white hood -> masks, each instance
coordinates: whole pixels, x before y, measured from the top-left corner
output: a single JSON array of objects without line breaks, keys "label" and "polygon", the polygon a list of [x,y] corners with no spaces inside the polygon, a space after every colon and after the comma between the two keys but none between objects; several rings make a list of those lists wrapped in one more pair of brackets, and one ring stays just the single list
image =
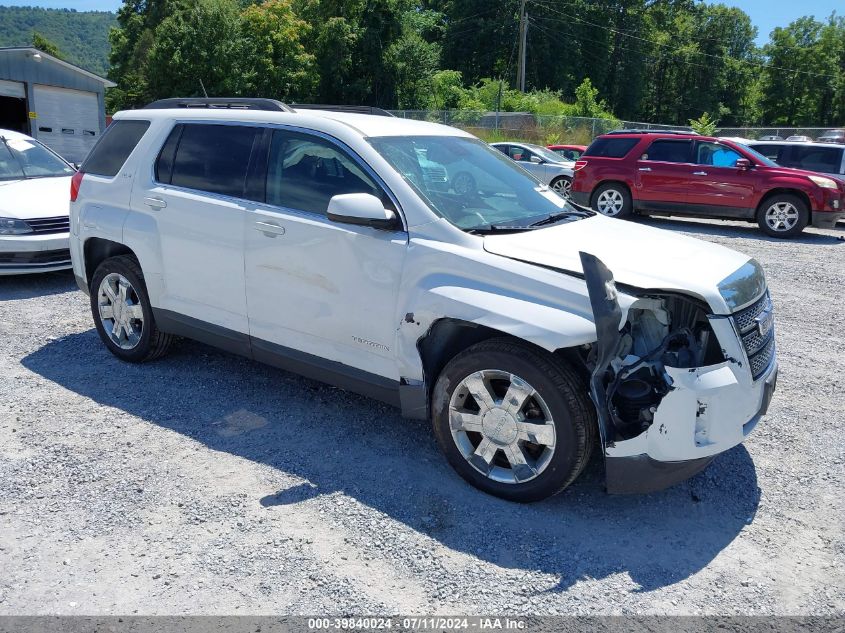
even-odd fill
[{"label": "white hood", "polygon": [[747,256],[727,248],[665,230],[653,228],[631,222],[597,216],[538,230],[504,235],[487,235],[484,240],[484,249],[491,253],[556,269],[583,274],[579,251],[593,254],[605,263],[617,282],[645,289],[671,290],[698,296],[706,301],[716,313],[728,314],[730,310],[719,292],[718,284],[751,260]]},{"label": "white hood", "polygon": [[69,205],[71,176],[63,176],[0,182],[0,217],[9,217],[23,220],[37,218],[65,216],[69,215]]}]

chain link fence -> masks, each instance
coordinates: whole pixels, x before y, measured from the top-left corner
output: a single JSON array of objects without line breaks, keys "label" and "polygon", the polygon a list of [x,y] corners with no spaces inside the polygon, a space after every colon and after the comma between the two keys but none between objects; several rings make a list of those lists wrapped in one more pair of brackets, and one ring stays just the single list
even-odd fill
[{"label": "chain link fence", "polygon": [[[580,117],[535,115],[528,112],[494,112],[447,110],[391,110],[392,115],[402,118],[437,122],[463,129],[489,142],[516,140],[547,145],[561,143],[587,145],[598,135],[621,129],[642,129],[660,131],[668,130],[691,131],[691,127],[609,119]],[[775,140],[798,136],[815,140],[833,128],[755,127],[718,128],[717,136],[761,140],[759,139]]]}]

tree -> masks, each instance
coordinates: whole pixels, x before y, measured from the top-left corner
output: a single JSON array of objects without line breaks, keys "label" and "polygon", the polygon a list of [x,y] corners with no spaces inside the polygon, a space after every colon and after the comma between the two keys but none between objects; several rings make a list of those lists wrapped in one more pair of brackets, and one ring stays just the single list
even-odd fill
[{"label": "tree", "polygon": [[717,130],[718,121],[712,118],[709,113],[705,112],[697,119],[690,119],[688,123],[692,130],[704,136],[714,136]]},{"label": "tree", "polygon": [[54,43],[36,31],[33,31],[32,38],[32,45],[36,48],[56,58],[63,59],[59,49]]},{"label": "tree", "polygon": [[255,82],[254,72],[245,67],[246,47],[242,32],[238,0],[195,0],[188,6],[178,8],[155,28],[155,40],[149,52],[146,68],[146,79],[149,91],[154,98],[181,96],[202,96],[204,87],[209,96],[240,96]]},{"label": "tree", "polygon": [[246,92],[254,96],[280,99],[284,101],[304,101],[311,98],[318,82],[315,66],[315,56],[307,51],[305,43],[311,35],[312,27],[295,14],[291,0],[269,0],[265,3],[248,6],[242,15],[241,30],[245,49],[244,74],[251,79],[245,85]]}]

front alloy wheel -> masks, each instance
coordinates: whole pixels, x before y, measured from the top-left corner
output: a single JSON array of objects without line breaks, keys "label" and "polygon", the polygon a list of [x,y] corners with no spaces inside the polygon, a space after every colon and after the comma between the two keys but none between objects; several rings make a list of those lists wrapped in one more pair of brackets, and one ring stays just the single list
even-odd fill
[{"label": "front alloy wheel", "polygon": [[757,218],[758,224],[762,230],[770,236],[784,238],[794,237],[803,231],[809,221],[809,211],[805,202],[796,196],[788,194],[780,194],[765,200],[758,210]]},{"label": "front alloy wheel", "polygon": [[495,338],[475,344],[449,361],[438,377],[431,398],[432,420],[435,436],[448,461],[465,480],[485,492],[518,502],[536,501],[557,493],[571,483],[582,471],[588,461],[596,428],[595,409],[590,403],[586,387],[578,375],[563,359],[523,341],[507,338]]},{"label": "front alloy wheel", "polygon": [[553,418],[546,403],[530,384],[514,374],[498,370],[482,370],[471,374],[461,381],[453,393],[449,408],[450,427],[453,440],[468,463],[485,477],[504,483],[518,483],[532,480],[545,470],[554,454],[556,436]]}]

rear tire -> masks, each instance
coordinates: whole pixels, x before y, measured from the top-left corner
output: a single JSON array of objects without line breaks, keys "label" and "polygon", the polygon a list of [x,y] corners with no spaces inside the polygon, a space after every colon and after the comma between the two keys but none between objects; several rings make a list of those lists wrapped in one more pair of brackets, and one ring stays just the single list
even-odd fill
[{"label": "rear tire", "polygon": [[569,200],[571,196],[572,178],[567,176],[561,176],[554,179],[550,184],[551,189],[553,190],[566,200]]},{"label": "rear tire", "polygon": [[448,362],[438,378],[433,391],[431,405],[434,434],[449,463],[468,482],[487,493],[516,502],[537,501],[558,493],[572,483],[584,469],[589,459],[597,426],[595,412],[584,385],[576,373],[564,362],[551,354],[521,341],[505,338],[498,338],[475,344]]},{"label": "rear tire", "polygon": [[595,190],[591,198],[591,207],[599,213],[608,217],[622,218],[629,217],[632,213],[633,208],[631,195],[627,188],[620,183],[611,182],[603,184]]},{"label": "rear tire", "polygon": [[106,347],[121,360],[136,363],[153,360],[162,356],[168,351],[173,339],[172,335],[160,331],[156,326],[140,265],[133,256],[121,255],[104,260],[95,270],[90,286],[90,304],[96,329]]},{"label": "rear tire", "polygon": [[756,218],[759,226],[767,235],[780,238],[790,238],[799,235],[809,223],[810,213],[806,203],[799,197],[789,194],[778,194],[765,199],[757,210]]}]

